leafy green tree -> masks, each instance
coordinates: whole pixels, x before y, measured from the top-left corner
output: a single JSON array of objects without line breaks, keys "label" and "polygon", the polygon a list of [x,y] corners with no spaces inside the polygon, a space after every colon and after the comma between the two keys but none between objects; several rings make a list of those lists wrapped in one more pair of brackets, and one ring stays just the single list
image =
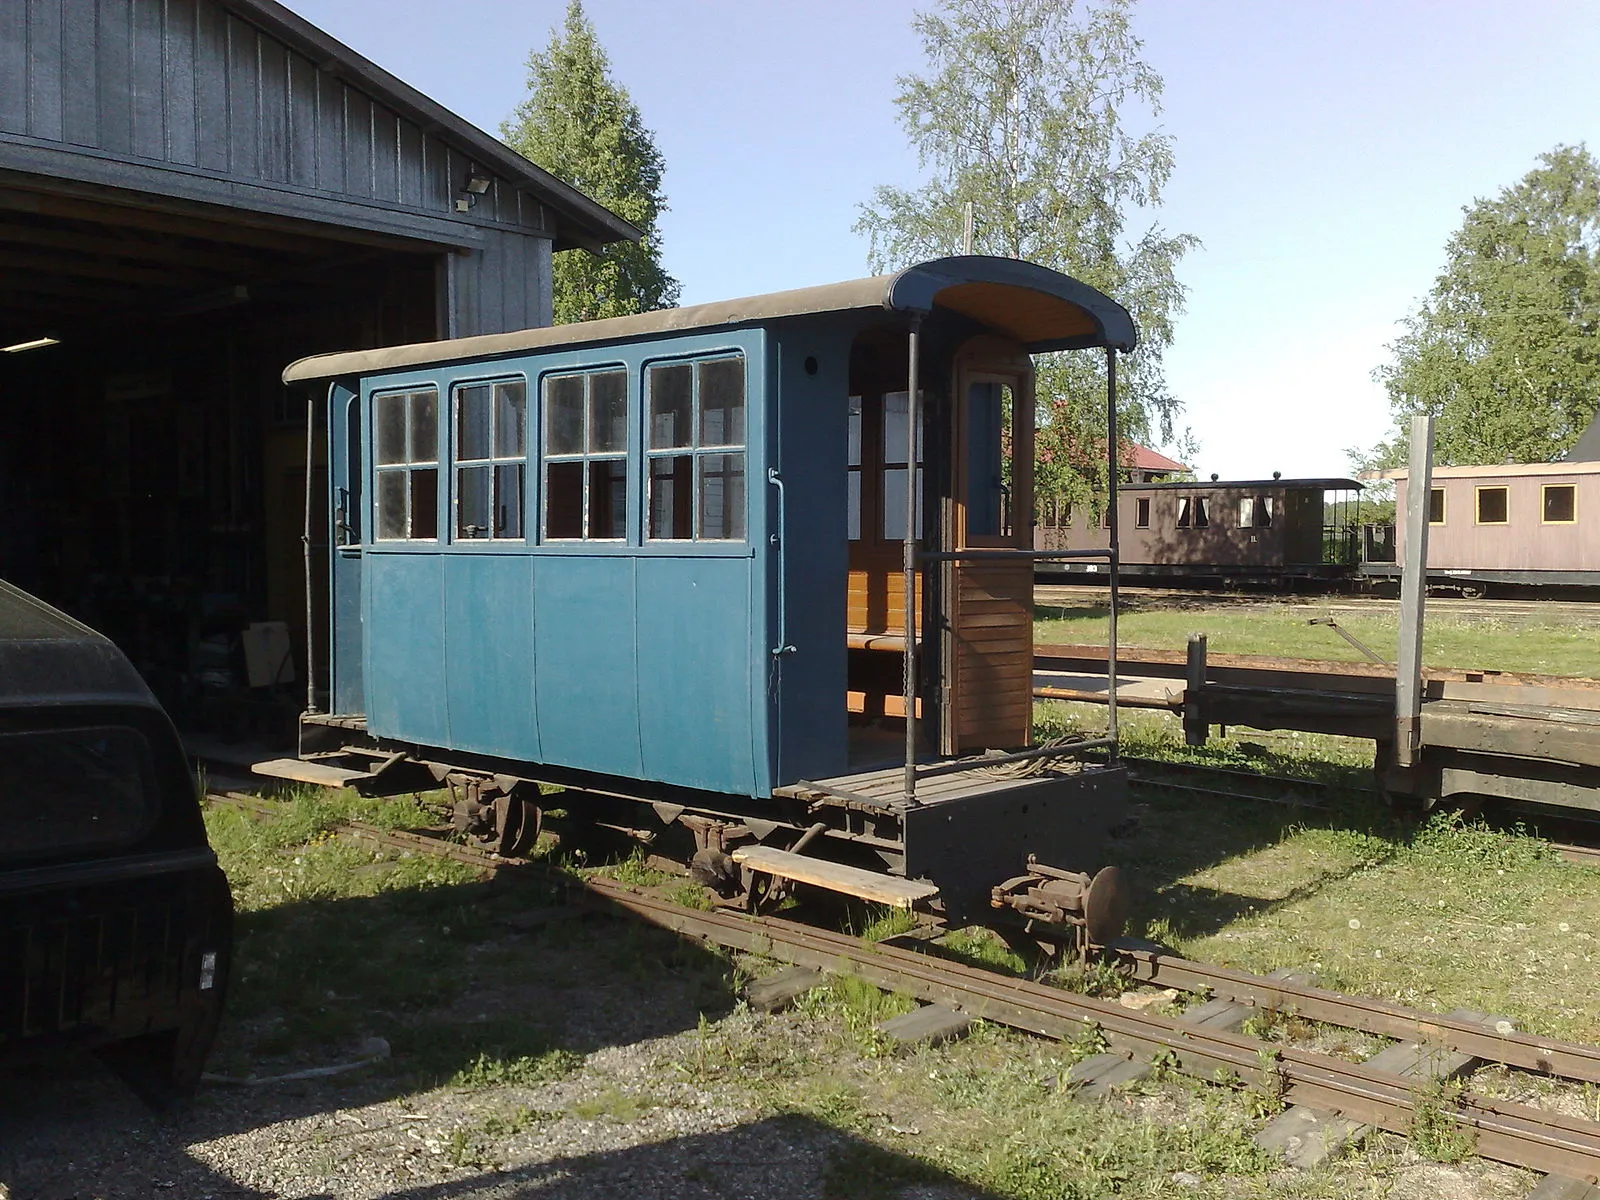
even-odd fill
[{"label": "leafy green tree", "polygon": [[1409,418],[1426,413],[1435,416],[1435,460],[1443,465],[1549,461],[1559,457],[1578,437],[1600,407],[1600,164],[1581,146],[1560,146],[1539,157],[1540,165],[1492,199],[1476,199],[1446,246],[1447,262],[1427,296],[1405,321],[1406,332],[1389,347],[1394,358],[1373,373],[1386,387],[1396,423],[1395,434],[1369,452],[1349,452],[1360,467],[1399,466],[1406,460]]},{"label": "leafy green tree", "polygon": [[[1151,218],[1174,166],[1172,139],[1158,130],[1130,134],[1122,115],[1130,107],[1154,117],[1160,110],[1162,79],[1141,57],[1142,43],[1131,30],[1132,0],[941,0],[934,10],[917,15],[913,27],[922,39],[928,70],[899,78],[899,118],[928,178],[915,190],[882,185],[861,209],[855,231],[869,236],[872,269],[882,271],[963,250],[967,205],[973,209],[972,252],[1026,259],[1064,272],[1107,293],[1130,310],[1140,330],[1140,349],[1119,361],[1120,431],[1129,439],[1170,441],[1179,404],[1166,385],[1161,362],[1186,294],[1176,275],[1178,261],[1199,242],[1190,235],[1168,233]],[[1038,362],[1038,495],[1080,501],[1104,485],[1104,363],[1093,355],[1049,355]]]},{"label": "leafy green tree", "polygon": [[631,314],[676,305],[680,285],[662,266],[658,219],[667,207],[662,189],[664,160],[629,93],[612,81],[608,60],[578,0],[570,0],[562,30],[552,30],[549,46],[529,56],[529,96],[502,127],[502,137],[512,148],[641,229],[640,241],[609,244],[598,255],[576,249],[556,255],[553,267],[554,318],[557,324]]}]

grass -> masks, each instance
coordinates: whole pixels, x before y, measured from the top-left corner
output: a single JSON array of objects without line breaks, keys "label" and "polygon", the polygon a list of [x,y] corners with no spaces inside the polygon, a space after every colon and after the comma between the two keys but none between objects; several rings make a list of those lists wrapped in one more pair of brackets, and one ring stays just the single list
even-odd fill
[{"label": "grass", "polygon": [[[1419,821],[1390,811],[1365,785],[1370,743],[1336,738],[1236,733],[1195,751],[1182,746],[1178,721],[1162,713],[1129,714],[1126,751],[1322,779],[1337,785],[1322,795],[1325,808],[1310,810],[1238,801],[1208,801],[1136,785],[1132,796],[1141,809],[1136,830],[1114,844],[1111,857],[1130,873],[1136,899],[1132,930],[1196,958],[1261,972],[1283,967],[1312,969],[1324,985],[1436,1010],[1464,1007],[1507,1017],[1527,1028],[1583,1042],[1600,1037],[1600,878],[1593,869],[1565,862],[1540,839],[1469,822],[1446,810]],[[1096,716],[1068,706],[1040,706],[1039,723],[1045,730]]]},{"label": "grass", "polygon": [[[1182,651],[1192,633],[1206,634],[1210,654],[1251,654],[1335,661],[1361,661],[1363,655],[1329,627],[1308,625],[1309,618],[1327,615],[1322,604],[1312,601],[1265,605],[1136,610],[1118,613],[1119,646]],[[1465,617],[1433,612],[1424,623],[1424,664],[1440,668],[1483,669],[1600,678],[1600,627],[1538,617]],[[1037,643],[1105,644],[1106,616],[1104,607],[1038,607],[1035,634]],[[1393,611],[1334,615],[1340,625],[1382,657],[1392,662],[1397,652],[1398,623]]]},{"label": "grass", "polygon": [[351,816],[397,826],[431,823],[433,818],[413,800],[367,800],[348,794],[311,791],[289,795],[280,814],[266,819],[220,804],[207,807],[207,833],[232,886],[238,916],[228,1007],[211,1069],[226,1075],[269,1074],[288,1066],[339,1061],[364,1037],[381,1036],[391,1044],[393,1057],[371,1069],[409,1087],[490,1088],[550,1081],[578,1068],[583,1048],[563,1043],[563,992],[585,985],[597,970],[623,980],[659,979],[664,972],[705,1011],[722,1012],[730,1005],[735,973],[727,959],[645,926],[623,923],[599,938],[581,921],[560,921],[528,931],[515,917],[559,900],[528,882],[486,879],[472,866],[420,853],[377,848],[335,835],[337,824]]}]

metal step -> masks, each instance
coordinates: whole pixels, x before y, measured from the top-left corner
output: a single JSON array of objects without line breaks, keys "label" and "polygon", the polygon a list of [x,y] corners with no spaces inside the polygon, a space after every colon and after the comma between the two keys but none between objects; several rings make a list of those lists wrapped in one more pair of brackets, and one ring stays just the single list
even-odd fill
[{"label": "metal step", "polygon": [[732,854],[733,860],[746,868],[839,892],[870,901],[907,909],[939,895],[939,888],[931,883],[909,880],[759,845],[736,849]]}]

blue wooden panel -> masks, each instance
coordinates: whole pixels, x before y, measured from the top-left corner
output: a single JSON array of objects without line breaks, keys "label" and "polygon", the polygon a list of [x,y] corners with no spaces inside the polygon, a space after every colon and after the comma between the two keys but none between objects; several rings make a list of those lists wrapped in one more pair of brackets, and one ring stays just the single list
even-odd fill
[{"label": "blue wooden panel", "polygon": [[375,735],[435,746],[450,746],[447,714],[443,640],[441,634],[444,611],[443,566],[440,555],[369,553],[365,554],[367,715],[369,728]]},{"label": "blue wooden panel", "polygon": [[[634,778],[641,775],[635,627],[634,582],[635,559],[620,556],[540,555],[534,563],[533,593],[539,736],[546,762]],[[657,696],[651,703],[669,702],[667,697]]]},{"label": "blue wooden panel", "polygon": [[524,555],[456,553],[445,557],[445,640],[447,700],[454,748],[534,762],[541,759],[535,704],[533,589],[534,562]]},{"label": "blue wooden panel", "polygon": [[735,794],[754,795],[758,792],[752,702],[752,558],[640,558],[637,565],[639,727],[645,778]]},{"label": "blue wooden panel", "polygon": [[[848,763],[847,711],[846,588],[848,557],[846,522],[848,364],[857,319],[826,317],[788,326],[778,346],[778,385],[782,396],[776,465],[786,483],[787,501],[781,549],[785,560],[785,635],[796,652],[779,657],[773,667],[777,674],[774,721],[777,726],[774,785],[843,773]],[[807,360],[815,360],[816,373],[806,371]]]},{"label": "blue wooden panel", "polygon": [[329,514],[346,513],[347,531],[341,536],[337,529],[330,530],[331,541],[336,547],[331,558],[330,598],[332,711],[341,714],[365,713],[362,583],[362,552],[359,546],[363,521],[365,487],[361,453],[361,423],[359,400],[346,387],[331,385],[328,404],[329,431]]}]

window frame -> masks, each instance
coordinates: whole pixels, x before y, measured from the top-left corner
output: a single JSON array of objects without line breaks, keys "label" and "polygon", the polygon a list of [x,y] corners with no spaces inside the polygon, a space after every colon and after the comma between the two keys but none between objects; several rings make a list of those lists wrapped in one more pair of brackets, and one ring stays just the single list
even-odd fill
[{"label": "window frame", "polygon": [[[741,345],[643,359],[638,366],[638,420],[633,424],[640,430],[641,488],[642,500],[638,530],[640,546],[687,547],[749,547],[753,521],[750,464],[752,444],[751,399],[754,390],[751,365],[754,355]],[[701,366],[720,362],[733,362],[739,365],[743,441],[736,443],[702,443],[703,416]],[[740,532],[737,537],[705,537],[702,498],[704,460],[735,455],[741,460],[743,488],[738,515]],[[653,447],[654,396],[651,383],[655,370],[684,366],[690,370],[689,437],[687,444]],[[652,533],[652,514],[655,497],[655,464],[680,458],[689,458],[688,498],[692,506],[691,531],[688,537],[661,537]]]},{"label": "window frame", "polygon": [[1151,525],[1151,514],[1152,506],[1150,497],[1135,497],[1135,512],[1134,529],[1148,529]]},{"label": "window frame", "polygon": [[[1561,526],[1577,525],[1578,519],[1577,486],[1575,482],[1557,484],[1545,483],[1540,486],[1540,506],[1541,524]],[[1571,492],[1571,517],[1563,520],[1552,520],[1547,517],[1548,505],[1547,497],[1550,490],[1564,488]]]},{"label": "window frame", "polygon": [[[451,379],[448,386],[450,405],[448,426],[450,459],[448,489],[450,518],[448,539],[451,545],[478,547],[526,545],[532,540],[529,536],[530,518],[542,515],[542,503],[530,514],[527,477],[530,460],[530,426],[529,381],[523,372],[480,377],[463,377]],[[488,468],[490,473],[492,509],[499,468],[514,464],[522,467],[520,494],[520,532],[514,536],[497,536],[492,529],[487,536],[464,536],[459,532],[460,474],[462,468]],[[461,427],[459,419],[459,395],[465,389],[480,386],[489,387],[489,458],[463,459],[460,455]],[[522,454],[515,456],[495,456],[498,405],[495,388],[507,384],[521,384],[523,388]]]},{"label": "window frame", "polygon": [[[446,391],[436,379],[425,379],[375,388],[369,392],[366,407],[370,428],[368,469],[371,481],[370,520],[371,544],[385,549],[406,546],[435,548],[448,543],[441,531],[442,520],[449,507],[447,491],[444,505],[440,505],[440,492],[443,488],[446,464],[441,454],[446,444],[440,436],[441,414],[441,397]],[[434,457],[430,460],[411,459],[412,427],[407,404],[405,431],[407,458],[400,462],[383,463],[379,461],[379,407],[385,399],[398,396],[409,397],[432,391],[434,414]],[[408,532],[401,537],[383,535],[381,481],[386,474],[403,474],[406,482],[405,505]],[[410,532],[415,471],[431,469],[434,474],[434,528],[431,536],[420,537]]]},{"label": "window frame", "polygon": [[[1474,506],[1475,526],[1501,527],[1510,525],[1509,486],[1504,484],[1498,485],[1475,485],[1475,501]],[[1504,495],[1504,517],[1497,521],[1487,521],[1482,518],[1483,493],[1499,491]]]},{"label": "window frame", "polygon": [[[621,360],[550,368],[539,373],[537,437],[538,491],[539,503],[536,540],[539,545],[570,547],[582,545],[615,547],[635,544],[632,519],[633,499],[637,486],[635,440],[638,422],[635,368]],[[593,377],[620,373],[623,380],[625,411],[623,449],[597,451],[589,449]],[[552,382],[570,378],[584,379],[582,451],[550,454],[548,446],[550,404],[549,389]],[[591,536],[591,465],[604,462],[624,463],[624,489],[620,536]],[[551,508],[548,495],[550,464],[577,463],[581,465],[580,533],[576,535],[552,536],[548,529]]]},{"label": "window frame", "polygon": [[[1444,487],[1430,487],[1430,493],[1428,507],[1428,519],[1427,523],[1431,526],[1444,526],[1447,520],[1448,512],[1448,490]],[[1439,509],[1440,515],[1437,521],[1432,518],[1432,498],[1436,493],[1439,498]]]}]

